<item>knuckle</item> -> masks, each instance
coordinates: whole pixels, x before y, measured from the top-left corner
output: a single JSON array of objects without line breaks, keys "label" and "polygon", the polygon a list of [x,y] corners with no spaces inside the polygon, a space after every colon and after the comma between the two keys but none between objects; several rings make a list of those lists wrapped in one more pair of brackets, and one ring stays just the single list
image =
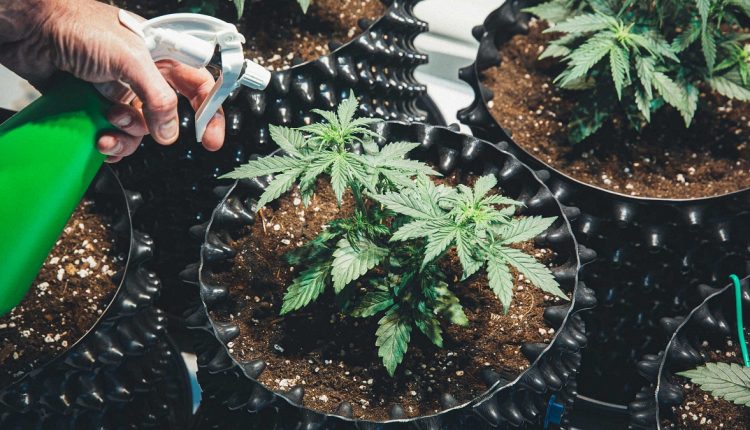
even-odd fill
[{"label": "knuckle", "polygon": [[147,101],[146,106],[148,110],[155,112],[167,112],[173,110],[177,108],[178,100],[176,94],[172,91],[162,91]]}]

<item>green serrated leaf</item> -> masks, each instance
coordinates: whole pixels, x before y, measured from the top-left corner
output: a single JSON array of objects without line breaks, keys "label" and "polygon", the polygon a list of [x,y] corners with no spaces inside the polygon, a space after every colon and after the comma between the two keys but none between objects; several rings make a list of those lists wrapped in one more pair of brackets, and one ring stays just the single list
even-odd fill
[{"label": "green serrated leaf", "polygon": [[514,248],[502,247],[494,247],[493,250],[509,264],[530,280],[533,285],[545,292],[564,299],[568,298],[566,294],[561,290],[558,283],[548,268],[537,261],[534,257]]},{"label": "green serrated leaf", "polygon": [[303,167],[304,163],[302,160],[286,156],[269,156],[250,161],[243,165],[236,168],[231,172],[220,176],[220,179],[250,179],[254,178],[291,170],[296,170]]},{"label": "green serrated leaf", "polygon": [[308,11],[312,0],[297,0],[304,14],[305,12],[305,15]]},{"label": "green serrated leaf", "polygon": [[499,194],[494,194],[496,195],[491,195],[484,198],[480,201],[480,205],[506,205],[520,207],[525,206],[522,202],[509,198]]},{"label": "green serrated leaf", "polygon": [[689,22],[687,27],[683,29],[681,33],[676,36],[671,45],[674,52],[679,53],[684,51],[694,43],[700,36],[702,32],[700,22],[696,20]]},{"label": "green serrated leaf", "polygon": [[[342,127],[339,121],[338,117],[335,112],[318,109],[312,109],[311,111],[323,117],[329,124],[337,129],[341,129]],[[347,102],[348,99],[344,101],[343,100],[342,104]]]},{"label": "green serrated leaf", "polygon": [[505,312],[507,313],[511,304],[512,300],[514,285],[512,276],[506,263],[499,258],[495,257],[491,257],[487,264],[487,274],[490,288],[502,303]]},{"label": "green serrated leaf", "polygon": [[331,268],[330,264],[321,264],[310,268],[302,272],[292,283],[288,288],[284,296],[281,311],[281,315],[303,308],[318,298],[326,288],[326,280],[329,276],[331,272]]},{"label": "green serrated leaf", "polygon": [[708,391],[713,395],[742,406],[750,406],[750,368],[745,367],[734,363],[730,364],[724,363],[707,363],[707,364],[692,370],[678,373],[678,375],[688,378],[694,383],[700,386],[704,391]]},{"label": "green serrated leaf", "polygon": [[376,332],[376,345],[378,348],[378,354],[382,359],[384,365],[390,376],[393,376],[397,367],[402,361],[407,350],[412,328],[410,323],[399,315],[398,308],[394,306],[378,322],[379,326]]},{"label": "green serrated leaf", "polygon": [[607,33],[605,34],[598,34],[590,38],[582,45],[570,53],[565,59],[568,63],[568,67],[565,72],[559,75],[555,80],[560,86],[564,86],[581,78],[585,77],[587,73],[609,53],[616,42],[612,34]]},{"label": "green serrated leaf", "polygon": [[391,242],[400,241],[405,241],[424,237],[429,234],[430,230],[429,231],[431,221],[426,220],[414,220],[403,225],[392,235],[390,240]]},{"label": "green serrated leaf", "polygon": [[354,247],[348,239],[341,239],[336,245],[336,249],[333,254],[334,259],[333,262],[332,275],[334,290],[338,293],[347,285],[365,274],[371,269],[381,262],[388,253],[387,249],[378,246],[370,240],[359,238]]},{"label": "green serrated leaf", "polygon": [[463,271],[462,276],[462,280],[467,279],[479,270],[483,266],[483,262],[475,258],[473,248],[476,244],[476,240],[470,233],[465,230],[458,230],[456,237],[456,251],[462,266]]},{"label": "green serrated leaf", "polygon": [[497,179],[495,175],[489,174],[491,175],[485,175],[481,177],[475,182],[474,186],[473,201],[478,202],[487,195],[487,193],[493,189],[497,184]]},{"label": "green serrated leaf", "polygon": [[583,33],[593,32],[616,26],[618,21],[615,18],[601,14],[595,14],[583,14],[571,17],[545,30],[545,32]]},{"label": "green serrated leaf", "polygon": [[350,125],[358,108],[359,103],[353,91],[350,91],[349,97],[343,101],[339,104],[337,112],[338,116],[338,121],[342,128],[346,128]]},{"label": "green serrated leaf", "polygon": [[432,315],[426,315],[420,314],[418,318],[415,319],[415,324],[420,331],[436,346],[442,348],[443,346],[442,329],[437,319]]},{"label": "green serrated leaf", "polygon": [[448,225],[433,231],[428,237],[428,242],[425,248],[424,256],[422,264],[422,268],[439,256],[443,254],[454,242],[459,232],[456,226]]},{"label": "green serrated leaf", "polygon": [[384,146],[380,149],[379,154],[382,159],[400,159],[406,156],[413,150],[421,146],[421,143],[415,142],[406,142],[402,141],[400,142],[396,142],[390,143]]},{"label": "green serrated leaf", "polygon": [[439,315],[443,316],[453,324],[461,326],[466,326],[470,323],[466,316],[458,298],[448,287],[446,283],[441,283],[434,287],[437,298],[437,304],[435,307],[435,312]]},{"label": "green serrated leaf", "polygon": [[559,22],[563,21],[570,17],[575,12],[569,8],[567,2],[564,0],[553,0],[534,6],[523,9],[524,12],[532,14],[553,24]]},{"label": "green serrated leaf", "polygon": [[652,92],[655,69],[655,63],[653,58],[637,57],[636,62],[636,70],[644,90],[649,100],[653,98],[653,92]]},{"label": "green serrated leaf", "polygon": [[272,201],[275,200],[283,194],[287,192],[291,189],[302,170],[300,167],[276,176],[266,188],[260,198],[257,205],[258,208],[262,208]]},{"label": "green serrated leaf", "polygon": [[349,165],[347,159],[342,155],[337,155],[333,160],[330,171],[331,181],[331,185],[339,205],[343,200],[343,195],[349,181]]},{"label": "green serrated leaf", "polygon": [[373,198],[394,212],[402,214],[417,219],[421,219],[430,220],[434,218],[435,214],[431,205],[425,205],[425,203],[418,193],[414,190],[405,189],[399,193],[393,192],[380,195],[374,195]]},{"label": "green serrated leaf", "polygon": [[[727,75],[710,77],[707,81],[712,88],[717,92],[727,97],[742,101],[750,101],[750,89],[747,87],[742,85],[735,80],[730,78],[735,76],[728,74]],[[737,74],[737,79],[740,77]]]},{"label": "green serrated leaf", "polygon": [[707,21],[708,21],[711,4],[711,0],[696,0],[697,5],[703,28],[707,27]]},{"label": "green serrated leaf", "polygon": [[233,4],[234,4],[236,9],[238,18],[242,16],[244,12],[244,8],[245,0],[233,0]]},{"label": "green serrated leaf", "polygon": [[650,122],[651,116],[650,117],[651,111],[651,105],[650,101],[644,91],[638,88],[635,93],[636,104],[641,114],[646,121],[646,122]]},{"label": "green serrated leaf", "polygon": [[583,109],[579,106],[579,110],[574,110],[573,120],[568,123],[568,138],[572,144],[578,144],[594,134],[604,125],[605,121],[609,118],[611,113],[608,111],[600,108],[594,105],[592,110]]},{"label": "green serrated leaf", "polygon": [[624,87],[629,79],[630,69],[628,50],[614,44],[609,54],[611,74],[619,100],[622,100],[622,91]]},{"label": "green serrated leaf", "polygon": [[684,88],[676,83],[664,73],[660,72],[654,72],[652,84],[659,94],[661,95],[665,102],[676,108],[682,115],[686,125],[689,125],[692,119],[692,114],[690,111],[690,106],[688,100],[688,94]]},{"label": "green serrated leaf", "polygon": [[270,124],[269,127],[271,138],[279,147],[290,155],[298,158],[302,156],[300,149],[306,145],[306,139],[304,135],[301,131],[284,127],[274,125]]},{"label": "green serrated leaf", "polygon": [[363,318],[373,316],[391,307],[394,303],[392,295],[389,291],[375,291],[373,292],[368,292],[354,308],[351,313],[352,316]]},{"label": "green serrated leaf", "polygon": [[528,216],[513,219],[506,225],[498,229],[498,234],[501,244],[506,245],[522,242],[533,239],[545,231],[556,221],[557,217]]},{"label": "green serrated leaf", "polygon": [[717,51],[716,41],[712,30],[704,28],[701,34],[701,45],[709,74],[712,73],[716,63]]}]

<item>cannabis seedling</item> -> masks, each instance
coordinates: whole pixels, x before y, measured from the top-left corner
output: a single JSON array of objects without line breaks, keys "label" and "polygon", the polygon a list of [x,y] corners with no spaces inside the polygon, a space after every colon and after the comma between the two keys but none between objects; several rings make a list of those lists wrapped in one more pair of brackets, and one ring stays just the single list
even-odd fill
[{"label": "cannabis seedling", "polygon": [[724,363],[706,363],[705,365],[692,370],[678,373],[678,375],[688,378],[695,384],[699,385],[701,389],[738,405],[750,407],[750,368],[734,363],[730,364]]},{"label": "cannabis seedling", "polygon": [[424,238],[426,242],[422,268],[443,254],[450,248],[455,248],[463,268],[462,280],[469,278],[482,268],[486,270],[490,287],[501,301],[507,311],[511,303],[513,288],[510,266],[526,277],[537,287],[550,294],[563,298],[567,298],[548,269],[533,257],[509,245],[530,240],[542,233],[555,221],[554,217],[531,217],[513,218],[516,209],[521,203],[498,194],[488,194],[498,184],[494,175],[479,177],[473,188],[461,184],[455,189],[435,185],[425,176],[420,176],[412,187],[373,197],[390,210],[408,217],[410,221],[398,229],[391,238],[392,243]]},{"label": "cannabis seedling", "polygon": [[461,325],[469,323],[457,296],[451,291],[438,261],[455,248],[461,260],[465,279],[485,267],[493,289],[507,309],[512,296],[513,282],[509,265],[516,268],[538,287],[557,296],[565,297],[549,271],[532,257],[508,245],[531,239],[546,229],[555,219],[537,217],[517,218],[513,216],[519,203],[489,191],[497,185],[494,176],[481,177],[473,188],[460,185],[456,188],[435,185],[428,177],[439,175],[425,163],[405,158],[419,143],[393,142],[380,147],[374,140],[377,136],[368,126],[378,120],[354,117],[358,105],[352,94],[333,112],[315,110],[326,121],[294,129],[271,127],[271,136],[284,153],[253,160],[222,177],[240,179],[275,175],[259,199],[259,208],[273,201],[297,185],[304,205],[309,203],[321,177],[328,177],[339,205],[349,191],[355,203],[353,215],[331,221],[317,237],[286,255],[287,263],[303,269],[288,287],[281,308],[281,315],[301,309],[320,298],[326,290],[333,290],[338,307],[343,314],[359,318],[370,318],[381,314],[376,333],[376,347],[390,376],[404,359],[414,326],[439,348],[443,345],[442,322]]},{"label": "cannabis seedling", "polygon": [[748,66],[749,54],[742,42],[748,39],[748,33],[734,31],[741,17],[750,16],[750,0],[662,0],[650,1],[618,0],[553,0],[525,10],[545,20],[552,26],[545,31],[563,35],[552,41],[539,58],[557,58],[566,66],[554,82],[565,90],[582,91],[573,110],[568,136],[572,143],[581,142],[599,130],[615,111],[622,111],[633,128],[639,131],[643,124],[650,122],[652,113],[668,104],[679,111],[687,128],[691,123],[699,104],[699,89],[707,86],[727,97],[742,101],[750,101],[750,70]]}]

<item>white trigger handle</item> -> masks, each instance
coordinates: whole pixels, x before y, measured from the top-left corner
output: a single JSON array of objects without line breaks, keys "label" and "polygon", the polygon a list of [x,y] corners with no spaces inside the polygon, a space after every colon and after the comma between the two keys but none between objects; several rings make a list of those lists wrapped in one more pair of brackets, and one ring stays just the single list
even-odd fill
[{"label": "white trigger handle", "polygon": [[245,41],[244,36],[232,25],[216,18],[200,14],[182,13],[166,15],[142,22],[124,10],[120,10],[119,17],[121,23],[143,39],[154,61],[171,59],[196,68],[205,67],[210,63],[217,45],[220,49],[222,71],[215,85],[196,113],[195,126],[197,140],[200,142],[210,120],[219,109],[230,93],[241,85],[260,90],[265,89],[270,81],[271,74],[264,68],[249,60],[245,60],[242,45]]}]

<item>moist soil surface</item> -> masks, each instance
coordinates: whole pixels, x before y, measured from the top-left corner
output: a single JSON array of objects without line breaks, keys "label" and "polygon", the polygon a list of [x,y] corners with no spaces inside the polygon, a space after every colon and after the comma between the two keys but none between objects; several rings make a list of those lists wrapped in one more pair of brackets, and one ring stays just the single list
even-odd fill
[{"label": "moist soil surface", "polygon": [[750,187],[750,149],[747,144],[750,133],[750,105],[725,98],[702,89],[700,107],[690,128],[686,129],[683,120],[673,108],[667,107],[652,115],[652,122],[644,128],[640,135],[630,129],[623,114],[615,114],[603,128],[586,142],[572,146],[564,135],[577,95],[574,91],[560,91],[552,82],[562,68],[551,60],[538,60],[539,55],[555,34],[542,34],[547,24],[532,19],[529,35],[517,35],[500,49],[501,65],[485,71],[482,82],[494,92],[494,98],[488,105],[496,121],[512,133],[513,140],[536,158],[583,182],[620,193],[635,196],[682,199],[720,195]]},{"label": "moist soil surface", "polygon": [[0,317],[0,387],[5,387],[19,376],[39,367],[66,351],[91,329],[112,300],[118,287],[111,279],[123,266],[123,258],[116,254],[110,219],[98,212],[93,201],[84,200],[76,209],[23,300],[8,314]]},{"label": "moist soil surface", "polygon": [[[750,426],[750,408],[743,407],[714,396],[692,383],[686,378],[674,376],[672,382],[680,384],[684,392],[684,399],[682,404],[671,408],[671,415],[667,409],[668,416],[662,418],[662,428],[669,429],[692,430],[747,430]],[[708,343],[704,343],[701,351],[707,362],[742,363],[742,356],[739,346],[728,339],[724,345],[720,345],[716,348],[711,348]],[[662,416],[666,412],[662,410]]]},{"label": "moist soil surface", "polygon": [[262,0],[255,2],[248,2],[239,26],[246,38],[245,48],[246,56],[270,70],[282,70],[292,66],[296,58],[306,61],[313,60],[330,53],[328,43],[333,42],[343,44],[353,39],[362,32],[357,22],[362,18],[373,21],[381,17],[385,11],[385,5],[379,0],[313,0],[307,14],[303,13],[296,0]]},{"label": "moist soil surface", "polygon": [[[213,275],[212,284],[229,285],[231,298],[224,307],[212,309],[212,317],[218,321],[232,321],[240,326],[240,336],[228,344],[231,354],[240,361],[261,358],[269,364],[259,380],[273,390],[288,390],[299,384],[305,388],[304,406],[330,413],[343,401],[352,403],[355,418],[386,421],[392,404],[401,404],[409,417],[436,413],[442,410],[439,401],[441,393],[450,393],[461,403],[468,401],[487,390],[479,372],[488,365],[510,381],[530,365],[520,352],[520,346],[527,342],[550,342],[555,330],[545,327],[542,314],[546,307],[563,302],[533,287],[517,273],[513,273],[516,289],[510,311],[505,315],[499,301],[487,286],[487,279],[483,275],[458,284],[461,268],[456,255],[448,256],[441,264],[470,321],[470,327],[444,326],[444,349],[435,347],[417,331],[413,331],[407,353],[394,378],[388,377],[375,348],[375,334],[378,317],[363,319],[342,316],[333,305],[333,293],[329,290],[314,304],[283,317],[279,315],[284,292],[299,269],[287,267],[283,254],[314,238],[328,222],[351,213],[354,204],[349,196],[338,209],[329,184],[320,181],[317,193],[307,208],[302,205],[296,190],[281,199],[274,206],[263,209],[254,225],[248,226],[231,246],[239,251],[230,270]],[[555,258],[549,249],[535,249],[532,243],[524,243],[521,248],[546,264]],[[448,180],[471,183],[455,172]]]}]

